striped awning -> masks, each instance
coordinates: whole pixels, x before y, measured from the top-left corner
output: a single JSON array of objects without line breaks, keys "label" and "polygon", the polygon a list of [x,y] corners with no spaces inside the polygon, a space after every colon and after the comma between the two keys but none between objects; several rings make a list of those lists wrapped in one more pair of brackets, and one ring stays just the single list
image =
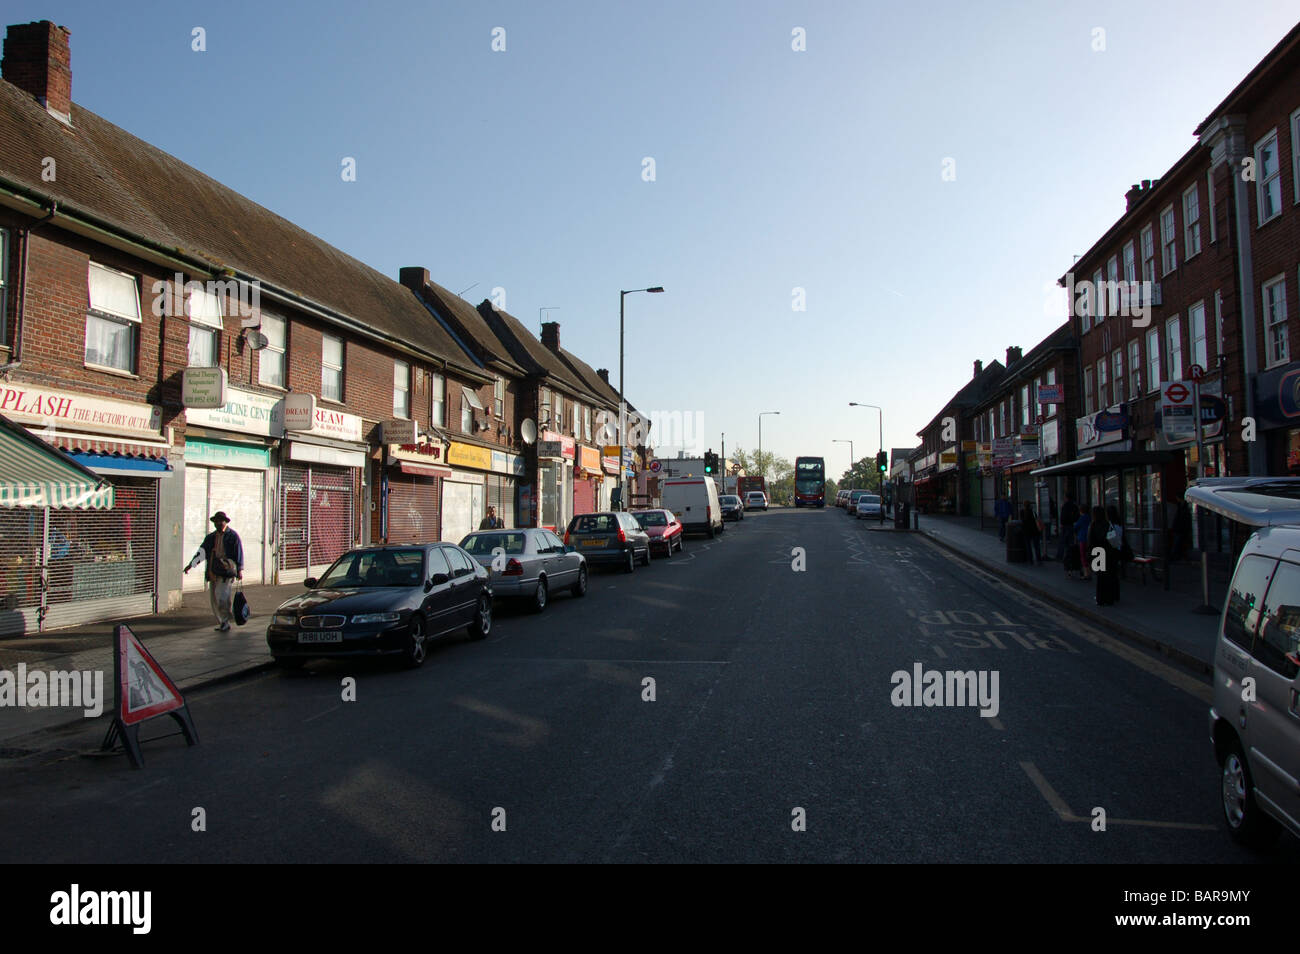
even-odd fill
[{"label": "striped awning", "polygon": [[110,483],[21,427],[0,416],[0,507],[11,508],[21,507],[71,509],[111,509],[114,504],[114,488]]}]

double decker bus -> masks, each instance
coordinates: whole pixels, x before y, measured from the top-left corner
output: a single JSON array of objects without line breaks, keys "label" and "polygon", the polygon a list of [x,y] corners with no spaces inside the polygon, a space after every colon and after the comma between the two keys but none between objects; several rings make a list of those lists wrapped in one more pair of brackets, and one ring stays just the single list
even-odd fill
[{"label": "double decker bus", "polygon": [[823,457],[801,457],[796,458],[794,479],[795,485],[795,507],[807,506],[825,507],[825,465]]}]

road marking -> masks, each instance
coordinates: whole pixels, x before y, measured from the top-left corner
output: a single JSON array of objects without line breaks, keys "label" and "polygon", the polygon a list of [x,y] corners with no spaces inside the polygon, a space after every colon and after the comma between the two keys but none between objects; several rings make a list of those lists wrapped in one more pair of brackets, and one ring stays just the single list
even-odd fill
[{"label": "road marking", "polygon": [[997,717],[991,717],[986,720],[992,728],[998,731],[1005,731],[1005,727]]},{"label": "road marking", "polygon": [[[1051,786],[1032,762],[1019,762],[1021,767],[1061,820],[1067,822],[1079,822],[1091,824],[1092,818],[1075,815],[1061,797]],[[1105,819],[1107,825],[1121,825],[1203,831],[1216,831],[1218,826],[1201,823],[1177,822],[1137,819],[1109,818]]]},{"label": "road marking", "polygon": [[340,703],[318,714],[307,718],[303,720],[304,724],[315,720],[331,713],[341,708],[342,704]]},{"label": "road marking", "polygon": [[942,647],[936,644],[932,647],[936,655],[941,658],[947,658],[947,654]]}]

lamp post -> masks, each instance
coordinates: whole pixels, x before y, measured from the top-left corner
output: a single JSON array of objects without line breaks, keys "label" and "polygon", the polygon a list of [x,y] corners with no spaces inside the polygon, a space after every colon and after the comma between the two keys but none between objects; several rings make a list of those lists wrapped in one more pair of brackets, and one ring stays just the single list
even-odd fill
[{"label": "lamp post", "polygon": [[[879,451],[883,453],[883,409],[878,406],[861,402],[850,402],[849,406],[854,407],[860,406],[878,410],[879,436]],[[880,473],[879,480],[879,489],[881,497],[880,520],[883,524],[884,516],[884,509],[883,505],[884,497],[884,475]]]},{"label": "lamp post", "polygon": [[850,475],[850,484],[854,483],[853,473],[856,459],[853,450],[853,441],[844,439],[833,439],[832,442],[849,443],[850,445],[850,454],[851,458],[849,471]]},{"label": "lamp post", "polygon": [[624,299],[627,294],[636,292],[661,293],[665,290],[661,285],[644,288],[620,291],[619,392],[619,444],[620,448],[619,477],[620,510],[628,510],[625,480],[625,467],[623,457],[626,438],[626,403],[624,397]]},{"label": "lamp post", "polygon": [[763,464],[762,451],[762,440],[761,436],[762,430],[762,417],[766,415],[778,415],[782,412],[776,411],[767,411],[759,413],[758,420],[758,431],[759,435],[758,442],[758,461],[760,468],[760,475],[764,480],[764,486],[766,489],[765,472],[765,468]]}]

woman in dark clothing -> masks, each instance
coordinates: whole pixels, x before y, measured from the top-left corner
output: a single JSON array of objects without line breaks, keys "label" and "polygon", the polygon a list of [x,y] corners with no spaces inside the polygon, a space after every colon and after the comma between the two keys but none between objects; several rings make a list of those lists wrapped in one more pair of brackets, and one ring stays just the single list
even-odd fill
[{"label": "woman in dark clothing", "polygon": [[1096,601],[1098,605],[1111,605],[1119,600],[1119,550],[1106,538],[1110,531],[1110,525],[1103,507],[1097,506],[1093,508],[1088,534],[1087,558],[1090,564],[1095,558],[1095,551],[1100,548],[1104,554],[1103,569],[1095,572],[1096,580]]},{"label": "woman in dark clothing", "polygon": [[1027,558],[1031,565],[1040,564],[1043,560],[1040,544],[1041,535],[1038,525],[1038,520],[1030,502],[1024,501],[1020,515],[1022,531],[1026,544]]}]

